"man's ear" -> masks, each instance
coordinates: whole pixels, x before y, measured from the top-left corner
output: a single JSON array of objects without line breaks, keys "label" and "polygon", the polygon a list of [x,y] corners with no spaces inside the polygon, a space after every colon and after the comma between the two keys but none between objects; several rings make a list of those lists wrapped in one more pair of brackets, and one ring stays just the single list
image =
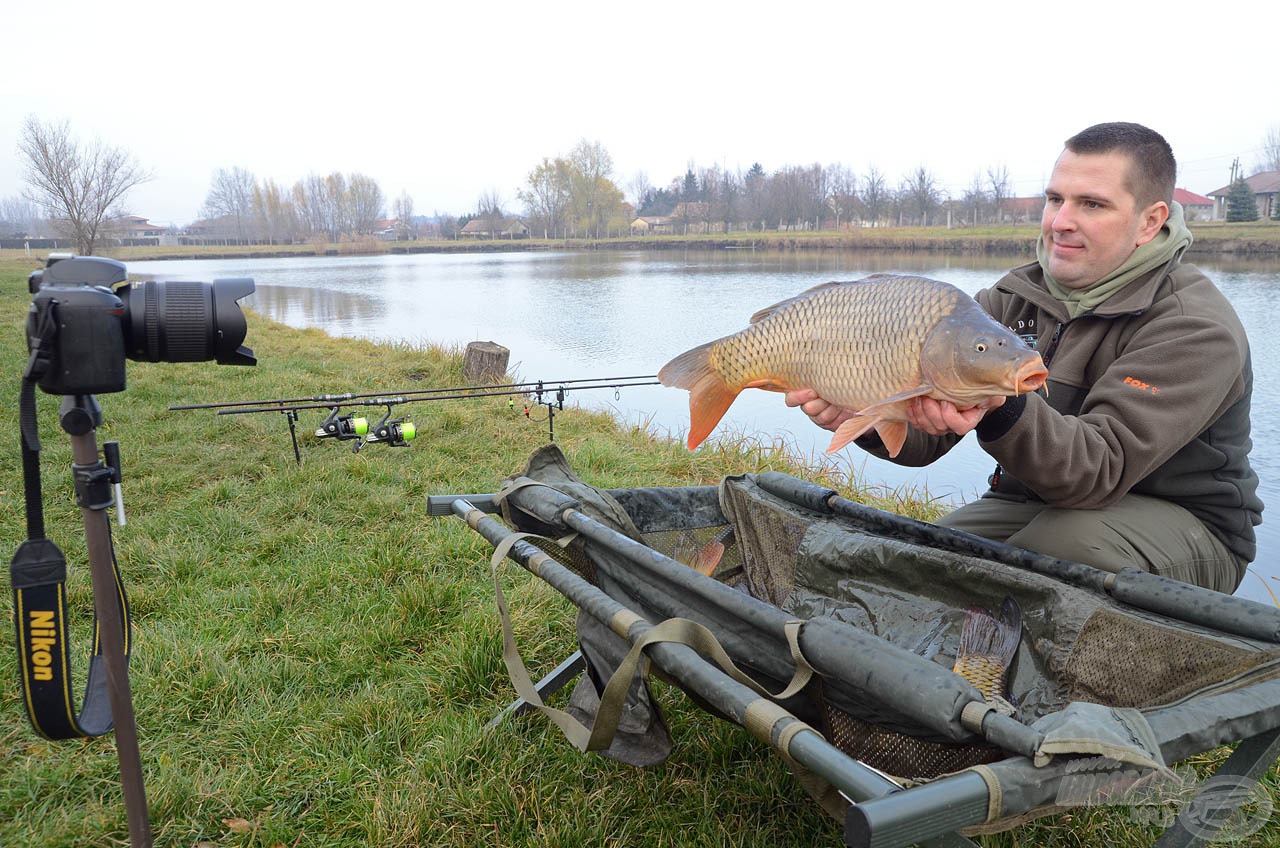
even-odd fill
[{"label": "man's ear", "polygon": [[1140,228],[1138,232],[1135,246],[1141,246],[1152,240],[1161,230],[1169,218],[1170,210],[1166,202],[1162,201],[1156,201],[1140,212]]}]

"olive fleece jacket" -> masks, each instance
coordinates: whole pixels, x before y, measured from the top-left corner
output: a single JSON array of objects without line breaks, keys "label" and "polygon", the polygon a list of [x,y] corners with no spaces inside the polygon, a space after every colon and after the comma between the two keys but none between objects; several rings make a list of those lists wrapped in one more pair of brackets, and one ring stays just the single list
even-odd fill
[{"label": "olive fleece jacket", "polygon": [[[1038,262],[1016,268],[976,298],[988,312],[1039,349],[1049,368],[1047,391],[1010,399],[983,419],[976,430],[981,445],[1003,469],[989,496],[1038,498],[1057,508],[1094,509],[1109,506],[1130,492],[1166,499],[1187,509],[1246,564],[1256,556],[1254,526],[1260,523],[1263,506],[1256,493],[1258,479],[1249,462],[1252,371],[1246,334],[1231,304],[1202,272],[1174,260],[1125,286],[1092,311],[1070,320],[1065,305],[1047,291]],[[954,436],[934,437],[912,430],[897,463],[922,466],[936,460],[959,440]],[[863,447],[885,457],[882,445],[876,437],[858,440]]]}]

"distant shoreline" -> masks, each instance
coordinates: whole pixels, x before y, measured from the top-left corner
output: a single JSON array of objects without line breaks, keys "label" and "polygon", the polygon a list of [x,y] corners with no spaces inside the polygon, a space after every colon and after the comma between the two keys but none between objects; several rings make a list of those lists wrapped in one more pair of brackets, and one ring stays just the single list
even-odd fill
[{"label": "distant shoreline", "polygon": [[[560,251],[665,251],[669,250],[824,251],[894,251],[1022,257],[1033,257],[1038,225],[1016,225],[1012,226],[959,229],[910,227],[828,231],[733,233],[726,235],[666,235],[593,239],[435,240],[404,242],[383,242],[370,238],[341,244],[154,246],[108,248],[100,253],[123,260],[163,260],[276,258],[320,256],[433,254]],[[1280,223],[1258,222],[1250,224],[1201,223],[1190,226],[1195,240],[1187,254],[1267,258],[1280,255]],[[27,253],[8,248],[0,253],[0,259],[22,259]],[[43,259],[48,250],[31,250],[31,259]]]}]

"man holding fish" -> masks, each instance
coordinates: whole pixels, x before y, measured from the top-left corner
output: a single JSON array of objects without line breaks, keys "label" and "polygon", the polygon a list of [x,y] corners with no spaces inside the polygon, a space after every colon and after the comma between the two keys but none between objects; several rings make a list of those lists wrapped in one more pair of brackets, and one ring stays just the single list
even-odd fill
[{"label": "man holding fish", "polygon": [[836,434],[830,451],[854,439],[861,448],[904,465],[927,465],[972,431],[998,465],[984,496],[944,517],[938,523],[1028,549],[1113,571],[1132,566],[1228,593],[1235,590],[1256,552],[1254,529],[1263,510],[1249,458],[1252,375],[1246,334],[1229,302],[1199,270],[1180,261],[1192,237],[1172,196],[1177,166],[1165,138],[1138,124],[1112,123],[1090,127],[1067,141],[1049,180],[1036,261],[1014,269],[972,301],[945,284],[913,277],[875,277],[851,283],[826,284],[757,313],[746,330],[682,354],[661,370],[663,382],[691,390],[690,448],[704,439],[741,389],[754,387],[787,392],[786,402]]}]

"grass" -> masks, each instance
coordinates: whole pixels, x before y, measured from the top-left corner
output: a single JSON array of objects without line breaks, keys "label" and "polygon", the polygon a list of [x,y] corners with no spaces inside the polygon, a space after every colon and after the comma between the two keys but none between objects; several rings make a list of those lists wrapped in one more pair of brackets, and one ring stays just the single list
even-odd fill
[{"label": "grass", "polygon": [[[284,422],[274,415],[220,417],[208,412],[167,413],[168,404],[403,386],[416,376],[426,386],[462,383],[457,351],[374,344],[286,328],[252,315],[249,340],[261,362],[256,368],[130,363],[128,391],[100,397],[106,417],[98,439],[121,442],[129,525],[114,534],[134,612],[137,645],[131,671],[156,845],[171,846],[759,846],[840,844],[839,826],[823,817],[775,757],[745,732],[700,712],[675,690],[656,685],[674,735],[675,753],[665,765],[645,772],[574,751],[539,717],[520,718],[490,733],[484,724],[513,697],[502,663],[486,544],[455,520],[425,517],[426,494],[491,490],[545,440],[545,427],[509,413],[501,399],[416,408],[419,437],[411,449],[351,451],[304,437],[304,466],[295,465]],[[14,650],[0,650],[0,846],[111,846],[128,842],[112,739],[50,743],[32,734],[19,703]],[[747,439],[695,452],[603,416],[569,408],[557,418],[557,438],[582,477],[602,487],[709,483],[728,473],[777,468],[822,481],[859,500],[875,499],[836,467],[795,459],[784,444]],[[57,399],[39,395],[48,532],[69,556],[76,649],[87,644],[91,604],[79,516],[70,496],[69,442],[55,427]],[[547,670],[574,649],[571,606],[546,586],[513,568],[507,584],[518,638],[534,674]],[[987,846],[1150,844],[1158,830],[1115,811],[1087,809],[986,839]],[[26,357],[23,332],[28,264],[0,261],[0,362],[15,388]],[[24,536],[15,408],[4,409],[10,437],[0,449],[0,493],[11,506],[0,519],[11,548]],[[900,491],[876,503],[927,518],[936,513],[926,500]],[[1226,750],[1199,759],[1203,768],[1222,760]],[[1280,839],[1273,824],[1255,838]]]}]

